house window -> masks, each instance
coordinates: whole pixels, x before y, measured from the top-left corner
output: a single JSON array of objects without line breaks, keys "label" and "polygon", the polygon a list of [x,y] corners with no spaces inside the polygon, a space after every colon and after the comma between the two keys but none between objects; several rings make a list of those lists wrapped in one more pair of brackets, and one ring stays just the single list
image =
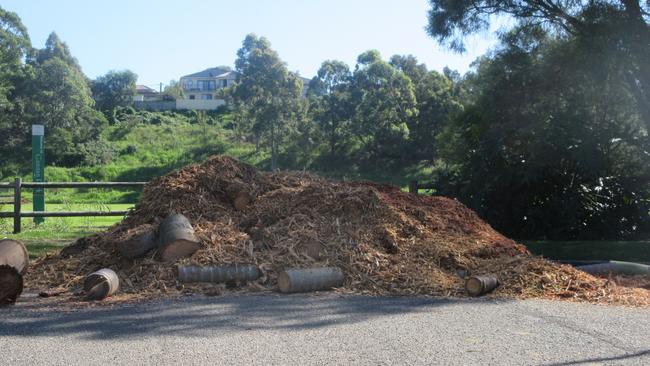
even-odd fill
[{"label": "house window", "polygon": [[197,88],[202,91],[216,90],[215,89],[216,85],[215,80],[198,80],[197,83]]},{"label": "house window", "polygon": [[189,95],[189,99],[192,100],[196,99],[195,98],[195,95],[191,94],[193,95]]},{"label": "house window", "polygon": [[212,94],[202,94],[201,97],[201,99],[205,100],[209,100],[213,99],[213,98]]},{"label": "house window", "polygon": [[223,85],[221,85],[223,88],[227,87],[228,84],[227,79],[223,79],[222,81],[221,79],[221,84]]},{"label": "house window", "polygon": [[189,90],[192,89],[193,85],[193,81],[191,80],[185,80],[183,83],[183,87],[185,90]]}]

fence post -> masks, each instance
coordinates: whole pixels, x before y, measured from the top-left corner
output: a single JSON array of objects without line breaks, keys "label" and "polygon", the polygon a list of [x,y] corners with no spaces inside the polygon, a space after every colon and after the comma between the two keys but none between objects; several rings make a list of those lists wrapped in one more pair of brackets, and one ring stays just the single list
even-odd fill
[{"label": "fence post", "polygon": [[21,230],[21,193],[22,179],[19,177],[15,178],[14,195],[14,234],[18,234]]},{"label": "fence post", "polygon": [[409,182],[409,193],[415,193],[417,196],[418,192],[418,182],[417,180],[413,180]]}]

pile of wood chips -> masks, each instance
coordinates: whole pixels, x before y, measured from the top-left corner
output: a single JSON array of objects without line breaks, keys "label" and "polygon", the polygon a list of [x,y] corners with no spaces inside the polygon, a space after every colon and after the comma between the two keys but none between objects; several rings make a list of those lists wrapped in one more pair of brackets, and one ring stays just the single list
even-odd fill
[{"label": "pile of wood chips", "polygon": [[[491,296],[563,299],[642,306],[650,304],[650,290],[617,285],[615,280],[597,278],[567,266],[532,256],[525,248],[495,231],[472,211],[455,200],[442,197],[419,196],[402,192],[398,188],[366,182],[335,182],[305,173],[265,173],[227,156],[215,156],[203,163],[187,167],[152,181],[146,186],[141,200],[125,219],[104,233],[81,239],[59,253],[51,253],[37,260],[26,277],[26,286],[33,291],[79,291],[84,276],[100,268],[111,268],[119,275],[121,283],[120,298],[170,296],[190,292],[215,292],[230,291],[213,285],[182,285],[177,280],[177,264],[257,264],[264,276],[252,283],[239,284],[233,291],[277,290],[277,274],[286,268],[333,266],[341,268],[346,276],[344,287],[338,291],[372,294],[466,296],[459,273],[496,275],[501,284]],[[189,218],[203,247],[192,256],[173,263],[158,262],[153,253],[141,259],[123,259],[115,248],[117,243],[158,224],[170,213],[180,213]],[[253,200],[246,205],[235,204],[243,192]]]}]

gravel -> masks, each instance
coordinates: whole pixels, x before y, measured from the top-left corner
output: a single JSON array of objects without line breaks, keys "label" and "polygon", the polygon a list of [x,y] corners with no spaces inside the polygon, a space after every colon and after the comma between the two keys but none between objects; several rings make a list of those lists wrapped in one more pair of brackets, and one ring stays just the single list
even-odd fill
[{"label": "gravel", "polygon": [[36,300],[23,300],[13,307],[0,309],[0,359],[5,365],[134,364],[226,364],[230,365],[307,364],[373,364],[513,365],[650,365],[650,310],[643,309],[536,300],[450,299],[344,296],[329,293],[309,295],[259,295],[208,297],[199,296],[108,307],[92,307],[71,311],[51,310]]}]

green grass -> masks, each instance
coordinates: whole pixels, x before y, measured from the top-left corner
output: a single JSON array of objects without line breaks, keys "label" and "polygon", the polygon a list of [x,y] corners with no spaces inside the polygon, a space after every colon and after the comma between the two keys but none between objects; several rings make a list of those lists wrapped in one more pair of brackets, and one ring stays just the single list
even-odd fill
[{"label": "green grass", "polygon": [[[254,144],[239,141],[232,130],[221,126],[229,121],[229,116],[221,116],[221,123],[207,124],[194,123],[192,119],[181,115],[169,117],[162,113],[164,122],[157,124],[138,122],[140,115],[134,115],[133,119],[108,127],[103,133],[103,138],[114,148],[113,160],[105,164],[93,166],[68,167],[46,166],[45,171],[46,182],[124,181],[147,181],[189,164],[200,162],[214,154],[227,154],[257,166],[265,166],[269,158],[266,152],[256,153]],[[105,203],[123,203],[136,202],[141,192],[139,189],[98,189],[47,189],[46,194],[48,202],[63,204],[68,202]],[[31,181],[31,174],[25,174],[22,181]],[[30,190],[24,190],[25,197],[30,198]],[[0,191],[0,195],[13,193],[11,191]],[[25,169],[31,167],[31,162],[26,162]],[[12,178],[4,178],[5,182]]]},{"label": "green grass", "polygon": [[[44,223],[36,225],[32,218],[22,218],[21,233],[13,235],[13,219],[9,218],[0,219],[0,238],[10,238],[22,241],[27,247],[30,257],[34,258],[52,250],[60,248],[81,237],[102,231],[121,220],[121,217],[71,217],[69,218],[46,218]],[[47,203],[45,211],[85,211],[96,210],[103,211],[128,210],[134,204],[90,204],[86,203],[72,204],[53,204]],[[0,211],[12,211],[12,206],[5,205],[0,207]]]}]

